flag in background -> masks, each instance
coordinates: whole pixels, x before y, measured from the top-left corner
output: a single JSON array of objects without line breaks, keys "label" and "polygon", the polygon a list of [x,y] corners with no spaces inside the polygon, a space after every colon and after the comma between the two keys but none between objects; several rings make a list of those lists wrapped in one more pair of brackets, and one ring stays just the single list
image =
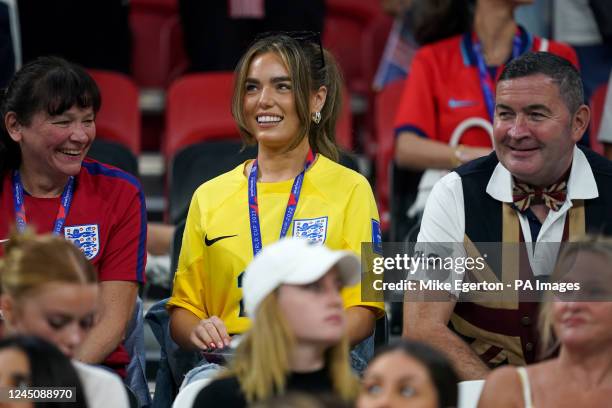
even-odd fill
[{"label": "flag in background", "polygon": [[401,16],[396,18],[390,31],[380,63],[374,79],[373,88],[378,91],[384,88],[388,83],[405,78],[408,72],[410,64],[418,46],[412,34],[410,25],[411,17],[409,12]]}]

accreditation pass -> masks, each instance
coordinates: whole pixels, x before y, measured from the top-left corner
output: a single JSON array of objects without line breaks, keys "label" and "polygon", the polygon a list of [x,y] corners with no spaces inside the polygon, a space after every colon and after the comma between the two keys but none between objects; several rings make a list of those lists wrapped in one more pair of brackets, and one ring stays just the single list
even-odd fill
[{"label": "accreditation pass", "polygon": [[0,387],[0,402],[17,402],[21,401],[38,402],[76,402],[76,387]]}]

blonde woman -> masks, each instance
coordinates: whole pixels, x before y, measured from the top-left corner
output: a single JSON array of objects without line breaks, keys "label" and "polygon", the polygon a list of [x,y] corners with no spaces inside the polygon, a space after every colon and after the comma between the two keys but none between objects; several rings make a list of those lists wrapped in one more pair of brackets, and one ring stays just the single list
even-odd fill
[{"label": "blonde woman", "polygon": [[85,390],[88,407],[129,407],[127,394],[121,379],[109,371],[82,363],[76,360],[79,354],[79,350],[96,321],[99,292],[96,273],[92,265],[75,245],[61,237],[53,235],[36,236],[27,234],[12,234],[6,247],[5,256],[0,262],[0,280],[2,287],[0,302],[8,334],[38,336],[52,343],[71,359]]},{"label": "blonde woman", "polygon": [[217,406],[230,407],[241,407],[292,391],[321,394],[331,393],[346,401],[353,401],[358,389],[358,384],[351,371],[348,359],[348,341],[346,335],[346,321],[340,291],[343,286],[355,284],[359,279],[359,260],[348,251],[333,251],[321,245],[313,245],[302,239],[286,238],[264,248],[246,270],[244,281],[244,297],[246,311],[253,320],[253,326],[240,343],[228,371],[201,391],[197,397],[194,406],[199,407],[214,401]]},{"label": "blonde woman", "polygon": [[526,407],[608,407],[612,398],[612,272],[610,268],[612,261],[612,239],[587,238],[580,242],[570,244],[561,255],[551,282],[565,286],[555,294],[547,294],[548,298],[541,310],[540,321],[544,353],[550,355],[559,350],[559,357],[526,367],[505,367],[495,371],[488,377],[478,407]]}]

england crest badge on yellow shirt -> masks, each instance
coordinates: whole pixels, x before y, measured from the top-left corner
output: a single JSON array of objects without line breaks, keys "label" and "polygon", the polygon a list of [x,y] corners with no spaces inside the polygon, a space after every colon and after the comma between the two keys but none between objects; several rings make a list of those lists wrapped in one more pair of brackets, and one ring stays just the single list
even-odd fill
[{"label": "england crest badge on yellow shirt", "polygon": [[67,226],[64,229],[64,234],[66,239],[72,242],[81,250],[88,260],[93,259],[98,254],[100,245],[99,240],[99,229],[97,224],[89,224],[85,225]]},{"label": "england crest badge on yellow shirt", "polygon": [[327,234],[328,218],[327,216],[324,217],[309,219],[294,220],[294,224],[293,237],[304,238],[308,240],[312,243],[322,244],[325,242]]}]

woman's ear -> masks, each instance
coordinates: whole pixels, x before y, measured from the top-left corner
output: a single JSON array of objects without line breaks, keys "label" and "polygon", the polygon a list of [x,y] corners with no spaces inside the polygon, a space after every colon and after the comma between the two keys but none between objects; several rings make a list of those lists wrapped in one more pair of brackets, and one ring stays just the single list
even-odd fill
[{"label": "woman's ear", "polygon": [[312,94],[311,99],[311,107],[310,105],[311,114],[315,112],[319,112],[323,109],[326,99],[327,93],[327,89],[325,86],[321,86],[316,92]]},{"label": "woman's ear", "polygon": [[15,112],[9,110],[4,118],[4,123],[8,133],[12,140],[18,143],[21,139],[21,125],[18,120]]}]

